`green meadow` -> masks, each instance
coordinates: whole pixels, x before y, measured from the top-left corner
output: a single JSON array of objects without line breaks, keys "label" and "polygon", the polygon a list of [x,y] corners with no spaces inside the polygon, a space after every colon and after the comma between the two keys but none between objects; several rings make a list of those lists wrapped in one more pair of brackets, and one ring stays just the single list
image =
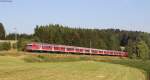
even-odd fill
[{"label": "green meadow", "polygon": [[[29,62],[29,59],[27,62],[25,58],[30,56],[27,54],[25,55],[13,56],[8,55],[4,55],[0,56],[0,80],[146,80],[146,73],[143,69],[139,69],[134,67],[124,66],[126,65],[114,64],[110,63],[107,61],[114,60],[118,60],[121,58],[110,57],[100,56],[85,56],[81,58],[78,58],[82,56],[80,55],[71,55],[61,54],[59,57],[59,54],[49,55],[49,59],[50,57],[54,59],[54,57],[59,58],[59,61],[54,61],[47,62],[49,61],[43,62]],[[68,57],[74,58],[72,57],[76,58],[75,60],[71,59],[71,61],[66,61],[62,58],[70,58]],[[95,58],[95,60],[90,60],[93,58]],[[83,59],[84,60],[79,60],[79,59]],[[89,59],[88,61],[87,59],[88,57]],[[32,55],[35,56],[37,55]]]}]

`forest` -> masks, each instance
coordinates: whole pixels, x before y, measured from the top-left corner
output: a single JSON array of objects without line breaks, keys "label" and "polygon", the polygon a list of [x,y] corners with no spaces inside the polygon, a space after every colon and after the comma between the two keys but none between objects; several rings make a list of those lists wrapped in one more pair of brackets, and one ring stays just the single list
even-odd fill
[{"label": "forest", "polygon": [[[32,34],[17,34],[18,38],[18,49],[20,50],[24,50],[25,45],[28,43],[33,42],[37,42],[55,44],[59,44],[75,46],[87,47],[110,50],[117,50],[121,51],[122,50],[128,52],[129,56],[129,58],[136,59],[143,59],[145,60],[150,59],[150,37],[150,33],[139,31],[131,31],[116,29],[98,29],[74,28],[69,26],[65,26],[58,24],[50,24],[48,25],[37,25],[34,30],[34,33]],[[6,34],[3,24],[1,22],[0,27],[0,39],[5,40],[14,40],[15,38],[16,33],[10,33]]]}]

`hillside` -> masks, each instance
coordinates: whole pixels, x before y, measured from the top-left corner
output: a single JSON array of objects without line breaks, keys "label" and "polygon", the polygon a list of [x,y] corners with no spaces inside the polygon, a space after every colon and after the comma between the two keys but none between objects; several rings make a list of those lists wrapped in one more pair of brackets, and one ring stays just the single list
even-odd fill
[{"label": "hillside", "polygon": [[53,79],[58,80],[96,80],[146,80],[145,72],[142,70],[121,65],[108,63],[104,62],[86,61],[65,62],[58,62],[40,63],[30,63],[26,62],[21,59],[21,56],[16,57],[8,56],[0,56],[0,80],[49,80]]}]

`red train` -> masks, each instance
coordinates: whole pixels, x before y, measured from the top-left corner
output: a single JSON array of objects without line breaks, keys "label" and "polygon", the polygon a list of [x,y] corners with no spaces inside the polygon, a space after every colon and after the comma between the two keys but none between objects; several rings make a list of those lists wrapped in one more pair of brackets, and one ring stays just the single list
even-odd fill
[{"label": "red train", "polygon": [[120,51],[108,50],[104,50],[91,48],[79,47],[74,46],[60,45],[52,44],[38,43],[30,43],[32,44],[27,44],[26,46],[26,50],[29,51],[40,51],[51,52],[55,52],[70,53],[74,53],[87,54],[98,55],[102,55],[117,56],[121,56],[126,57],[129,55],[127,54],[129,53]]}]

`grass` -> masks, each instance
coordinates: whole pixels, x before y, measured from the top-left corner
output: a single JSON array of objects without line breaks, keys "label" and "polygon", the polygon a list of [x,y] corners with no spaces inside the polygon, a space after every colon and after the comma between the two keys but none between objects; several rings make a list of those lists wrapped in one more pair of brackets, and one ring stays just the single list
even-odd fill
[{"label": "grass", "polygon": [[109,56],[96,56],[84,55],[80,55],[66,54],[58,54],[52,53],[54,54],[49,54],[45,53],[47,54],[43,53],[26,53],[27,56],[24,58],[25,61],[30,62],[62,62],[77,61],[90,61],[88,60],[93,61],[98,61],[105,62],[109,62],[113,60],[128,59],[126,58],[115,57]]},{"label": "grass", "polygon": [[[145,74],[146,73],[142,70],[130,67],[117,64],[105,63],[108,62],[109,62],[113,60],[119,60],[121,59],[117,57],[93,56],[89,56],[83,55],[85,56],[77,55],[73,55],[57,54],[51,55],[44,54],[44,55],[54,59],[54,63],[53,61],[40,63],[38,62],[33,62],[35,63],[24,61],[24,58],[29,56],[28,54],[24,55],[24,54],[20,56],[7,56],[9,55],[4,56],[0,56],[0,80],[144,80],[146,79]],[[77,60],[75,61],[70,60],[70,58],[71,58],[75,58]],[[33,56],[36,57],[40,55],[41,54],[38,55],[32,54],[32,58]],[[59,58],[61,60],[55,60],[55,58]],[[126,60],[126,58],[123,58],[123,60]],[[67,58],[67,62],[66,60],[63,60]],[[40,58],[44,58],[42,57],[40,56]]]},{"label": "grass", "polygon": [[145,71],[147,76],[147,79],[150,80],[150,61],[136,60],[132,60],[128,59],[126,60],[113,60],[109,63],[118,64],[119,64],[128,66],[136,68],[141,69]]}]

